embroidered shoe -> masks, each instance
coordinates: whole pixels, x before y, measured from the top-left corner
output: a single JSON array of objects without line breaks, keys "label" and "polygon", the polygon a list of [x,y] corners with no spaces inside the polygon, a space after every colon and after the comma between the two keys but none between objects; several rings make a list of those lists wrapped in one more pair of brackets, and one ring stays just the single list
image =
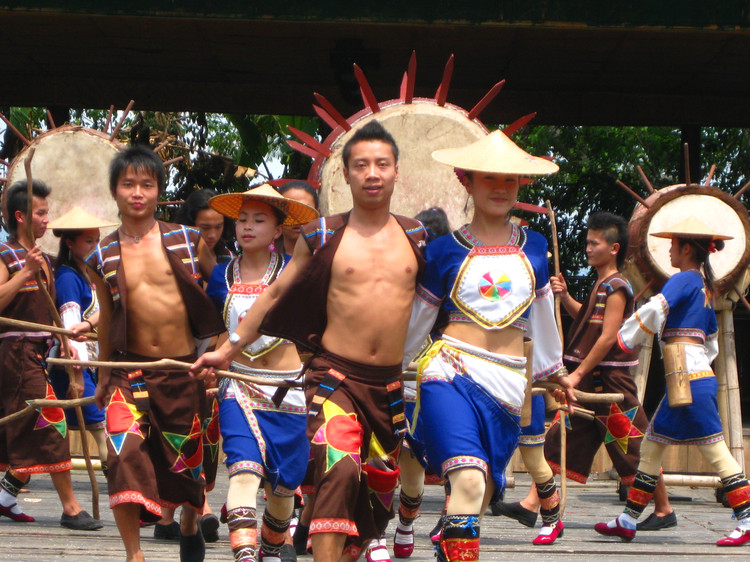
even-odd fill
[{"label": "embroidered shoe", "polygon": [[395,558],[406,558],[410,557],[414,550],[414,534],[413,527],[407,531],[401,529],[399,525],[397,525],[395,531],[393,546],[393,550]]},{"label": "embroidered shoe", "polygon": [[539,534],[532,542],[535,545],[550,545],[554,543],[557,538],[563,536],[564,528],[562,521],[558,520],[553,525],[549,526],[546,525],[542,527]]},{"label": "embroidered shoe", "polygon": [[740,546],[745,544],[750,543],[750,530],[737,528],[728,535],[728,536],[721,539],[715,544],[718,546]]},{"label": "embroidered shoe", "polygon": [[365,552],[365,558],[367,562],[392,562],[386,544],[385,539],[371,541]]},{"label": "embroidered shoe", "polygon": [[629,542],[635,538],[636,530],[623,527],[618,519],[615,519],[615,527],[610,527],[604,522],[597,523],[594,528],[600,534],[607,536],[615,536],[621,538],[622,541]]},{"label": "embroidered shoe", "polygon": [[28,515],[22,512],[18,513],[13,513],[12,509],[18,505],[14,503],[8,507],[0,506],[0,516],[4,516],[9,518],[17,522],[34,522],[35,518]]}]

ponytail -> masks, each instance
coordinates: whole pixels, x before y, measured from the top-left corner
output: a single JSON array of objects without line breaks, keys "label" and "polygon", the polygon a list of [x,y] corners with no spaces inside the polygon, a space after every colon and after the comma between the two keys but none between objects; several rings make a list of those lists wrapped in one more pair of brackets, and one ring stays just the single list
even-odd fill
[{"label": "ponytail", "polygon": [[715,278],[713,270],[710,263],[710,254],[724,249],[724,240],[715,240],[687,239],[683,241],[690,244],[695,249],[695,257],[699,265],[703,265],[705,283],[708,290],[712,297],[715,297]]}]

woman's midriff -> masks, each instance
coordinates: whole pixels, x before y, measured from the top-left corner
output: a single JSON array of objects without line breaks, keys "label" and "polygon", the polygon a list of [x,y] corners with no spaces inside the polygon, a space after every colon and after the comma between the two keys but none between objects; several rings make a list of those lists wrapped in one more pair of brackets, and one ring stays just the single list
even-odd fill
[{"label": "woman's midriff", "polygon": [[452,322],[443,331],[444,335],[452,337],[468,344],[482,348],[489,352],[514,356],[523,356],[523,341],[524,333],[520,328],[508,327],[498,330],[488,330],[475,323],[461,322]]},{"label": "woman's midriff", "polygon": [[242,354],[235,358],[235,361],[250,368],[268,370],[289,371],[299,369],[301,362],[295,346],[288,343],[280,345],[253,361],[248,357]]},{"label": "woman's midriff", "polygon": [[668,344],[677,343],[683,343],[699,345],[704,345],[704,342],[699,338],[687,336],[673,336],[669,337],[663,339],[663,341]]}]

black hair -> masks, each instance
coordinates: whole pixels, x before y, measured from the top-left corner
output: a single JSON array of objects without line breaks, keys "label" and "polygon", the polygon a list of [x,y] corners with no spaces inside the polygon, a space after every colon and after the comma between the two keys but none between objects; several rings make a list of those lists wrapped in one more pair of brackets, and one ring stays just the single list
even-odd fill
[{"label": "black hair", "polygon": [[428,234],[428,242],[440,236],[450,233],[450,228],[448,218],[444,210],[439,207],[433,207],[420,211],[415,217],[416,219],[423,223]]},{"label": "black hair", "polygon": [[686,244],[690,245],[694,250],[694,256],[699,266],[703,265],[705,283],[708,290],[715,297],[715,276],[709,258],[711,251],[722,251],[725,245],[724,240],[717,240],[713,241],[705,239],[683,238],[677,238],[680,249]]},{"label": "black hair", "polygon": [[79,236],[83,234],[84,230],[69,230],[53,230],[54,235],[60,237],[58,254],[55,261],[55,269],[56,269],[62,266],[68,266],[83,276],[83,274],[72,253],[72,252],[67,243],[68,240],[72,242]]},{"label": "black hair", "polygon": [[348,168],[348,163],[351,153],[352,146],[357,143],[365,141],[381,141],[390,145],[396,162],[398,161],[399,152],[398,147],[392,135],[383,127],[381,123],[376,120],[372,120],[361,128],[357,129],[349,140],[345,144],[342,151],[342,157],[345,168]]},{"label": "black hair", "polygon": [[586,226],[589,231],[593,230],[602,232],[604,238],[610,244],[619,243],[619,249],[616,257],[618,269],[622,268],[628,249],[628,241],[629,235],[626,221],[622,217],[608,212],[600,211],[592,213],[588,218]]},{"label": "black hair", "polygon": [[[14,183],[8,188],[6,199],[7,200],[8,222],[8,232],[14,239],[17,235],[17,227],[18,223],[15,216],[16,211],[20,211],[26,215],[29,203],[27,193],[27,180],[23,179]],[[43,198],[49,197],[51,190],[45,183],[40,180],[32,180],[32,196]]]},{"label": "black hair", "polygon": [[166,173],[163,162],[155,152],[148,147],[143,145],[135,145],[120,152],[114,157],[110,165],[110,190],[113,198],[115,195],[117,184],[122,174],[129,168],[139,172],[145,172],[152,176],[156,179],[158,187],[159,195],[163,195],[166,189]]},{"label": "black hair", "polygon": [[314,201],[314,206],[317,210],[319,205],[319,195],[317,190],[312,185],[305,181],[301,180],[292,180],[279,187],[279,193],[283,194],[292,189],[300,189],[311,195]]},{"label": "black hair", "polygon": [[[200,211],[211,208],[209,202],[210,199],[218,194],[215,190],[208,188],[201,188],[191,193],[186,199],[183,205],[180,206],[174,216],[174,222],[183,225],[195,227],[197,220],[197,216]],[[224,217],[224,224],[221,236],[213,251],[218,255],[224,253],[228,245],[228,241],[232,240],[234,236],[233,231],[233,222],[229,217]]]}]

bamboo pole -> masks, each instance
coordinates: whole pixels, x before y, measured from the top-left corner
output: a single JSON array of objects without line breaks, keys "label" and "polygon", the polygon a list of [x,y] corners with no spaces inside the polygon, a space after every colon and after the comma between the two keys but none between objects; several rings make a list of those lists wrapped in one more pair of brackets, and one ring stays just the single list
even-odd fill
[{"label": "bamboo pole", "polygon": [[[27,182],[27,203],[26,216],[29,244],[33,247],[35,243],[32,221],[33,193],[33,183],[31,165],[35,150],[35,148],[31,146],[25,159],[24,164]],[[84,445],[83,453],[91,486],[92,498],[92,508],[94,519],[100,520],[99,497],[99,490],[89,452],[88,447]],[[47,303],[49,312],[55,325],[60,328],[65,328],[56,305],[42,278],[42,269],[36,272],[37,287],[44,297]],[[66,368],[69,380],[69,387],[74,399],[79,398],[76,383],[76,376],[71,366]],[[75,412],[78,425],[82,433],[82,442],[86,443],[85,423],[81,407],[75,405]],[[68,357],[71,353],[70,343],[66,335],[59,334],[62,348]],[[50,273],[49,283],[54,283]]]},{"label": "bamboo pole", "polygon": [[729,441],[729,450],[744,472],[744,461],[743,434],[741,411],[741,401],[736,354],[735,335],[733,316],[732,310],[725,307],[719,313],[721,332],[721,345],[724,349],[725,375]]},{"label": "bamboo pole", "polygon": [[[574,389],[574,394],[577,402],[590,403],[601,403],[622,402],[625,396],[621,393],[590,393]],[[563,390],[563,387],[556,383],[548,381],[538,381],[534,383],[535,387],[547,390]]]},{"label": "bamboo pole", "polygon": [[[72,359],[50,358],[46,361],[52,365],[76,365],[84,367],[131,369],[143,369],[169,371],[186,371],[190,369],[191,363],[168,359],[161,359],[153,361],[134,362],[100,361],[84,361]],[[221,378],[227,378],[251,384],[259,385],[294,388],[303,386],[303,381],[284,379],[270,379],[223,370],[215,370],[215,374]]]},{"label": "bamboo pole", "polygon": [[644,399],[648,380],[651,359],[653,351],[653,337],[643,343],[639,352],[638,365],[634,367],[634,380],[637,390],[637,397],[640,404],[642,404]]},{"label": "bamboo pole", "polygon": [[0,324],[21,328],[33,331],[48,332],[55,334],[65,335],[74,338],[82,335],[91,340],[96,340],[98,336],[93,332],[88,332],[80,334],[77,334],[70,330],[64,328],[60,328],[56,326],[40,324],[32,322],[23,321],[5,317],[0,317]]}]

